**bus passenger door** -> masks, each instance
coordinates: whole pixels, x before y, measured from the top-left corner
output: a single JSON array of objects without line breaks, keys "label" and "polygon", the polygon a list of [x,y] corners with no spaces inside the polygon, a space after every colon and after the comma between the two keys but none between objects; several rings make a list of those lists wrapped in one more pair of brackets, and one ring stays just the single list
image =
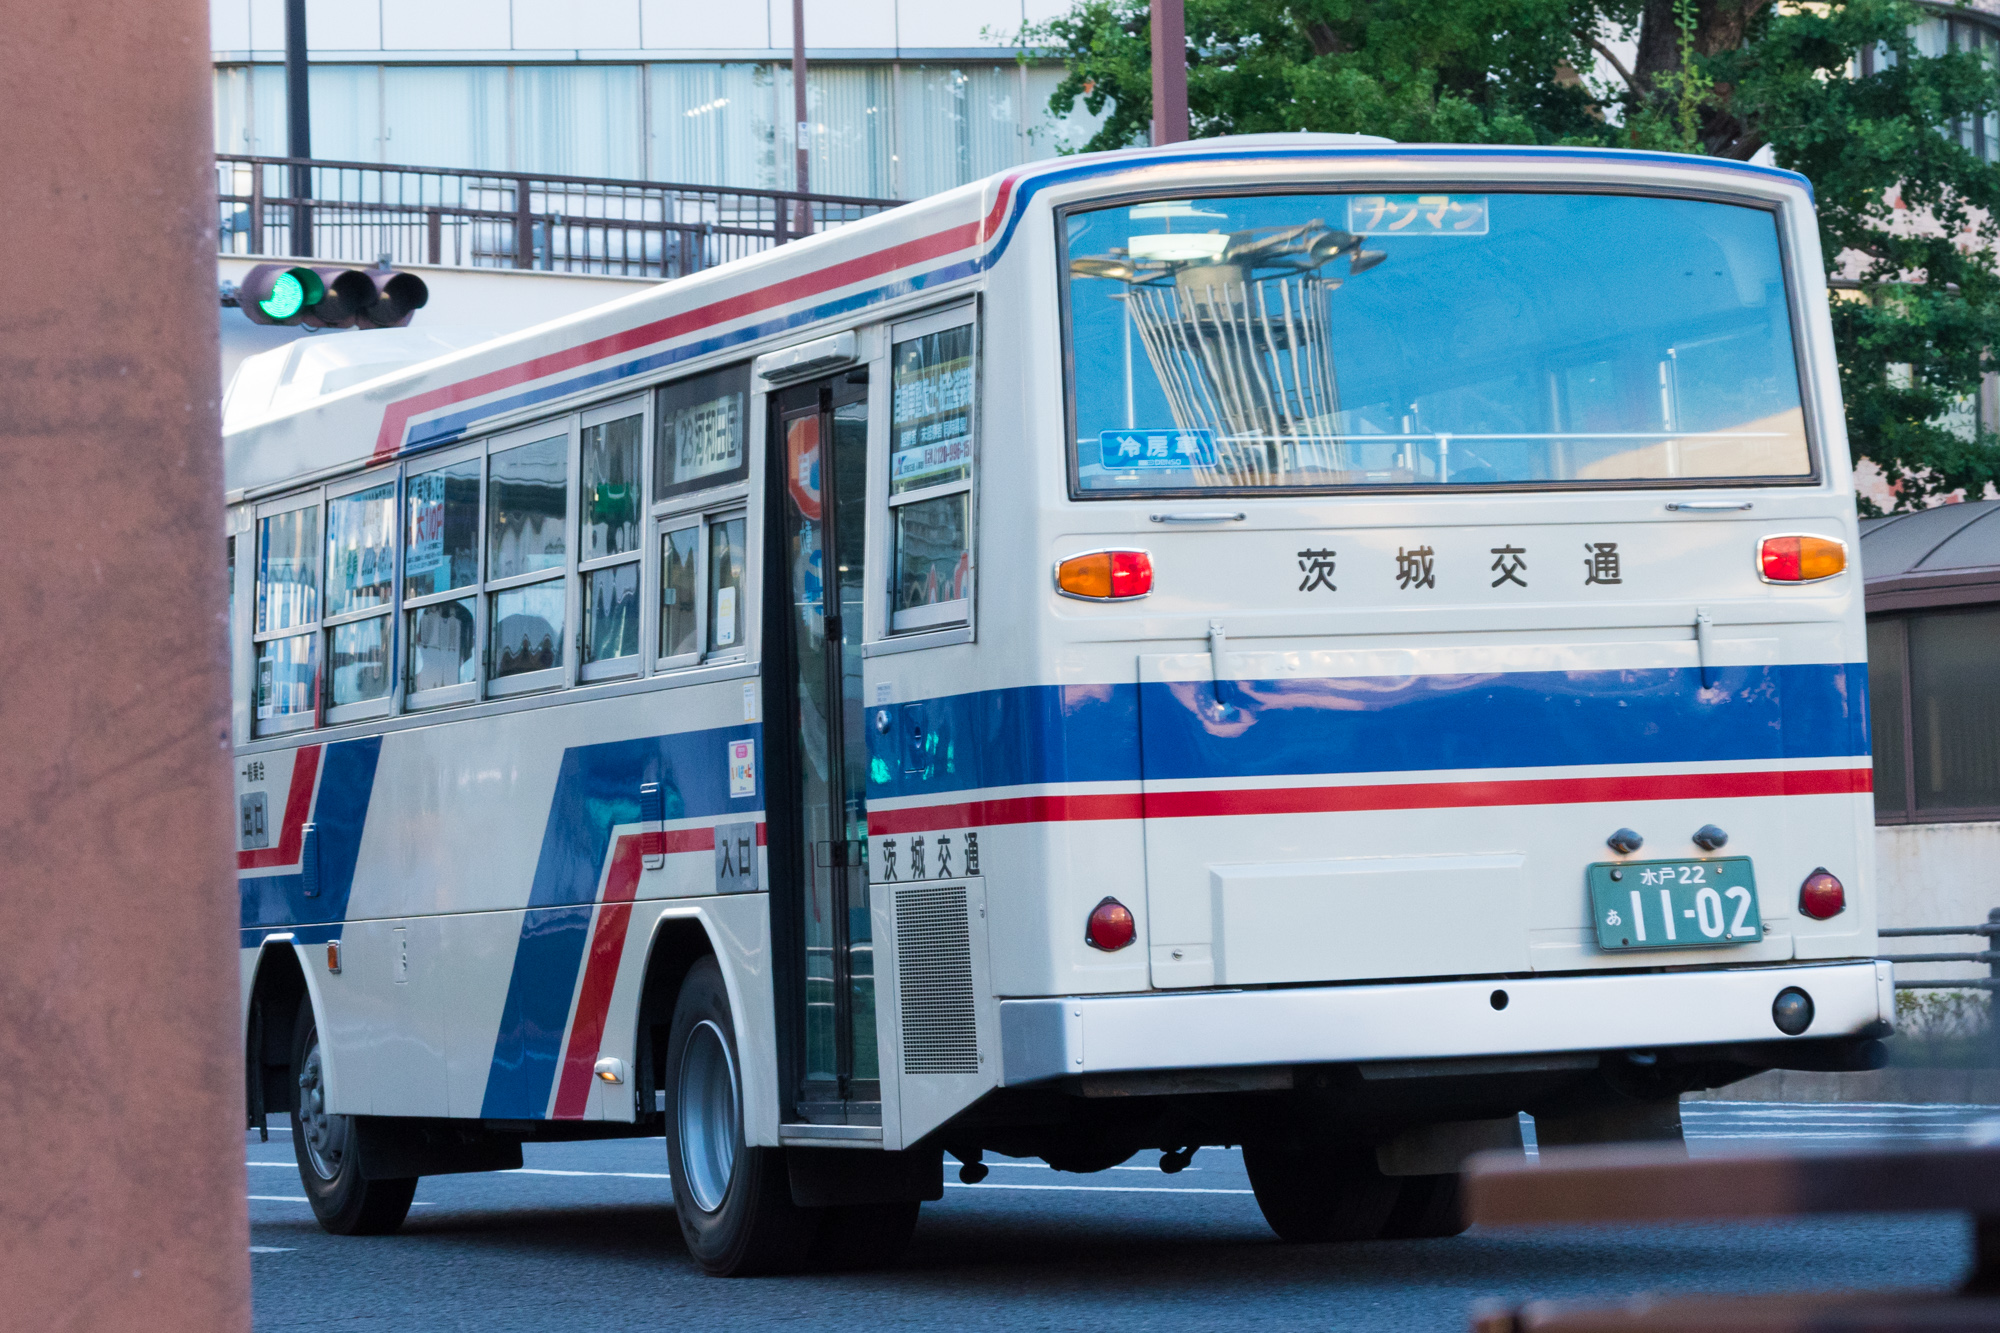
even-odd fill
[{"label": "bus passenger door", "polygon": [[790,1123],[880,1125],[881,1113],[868,876],[865,863],[868,756],[864,736],[863,663],[868,376],[864,368],[774,392],[768,488],[767,632],[764,671],[771,770],[767,796],[774,943],[787,1101],[780,1119]]}]

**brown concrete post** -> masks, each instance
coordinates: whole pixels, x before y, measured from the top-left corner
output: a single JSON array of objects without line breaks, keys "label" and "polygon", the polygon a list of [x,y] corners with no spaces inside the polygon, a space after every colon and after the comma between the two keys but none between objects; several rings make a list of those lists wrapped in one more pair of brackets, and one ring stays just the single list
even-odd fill
[{"label": "brown concrete post", "polygon": [[31,1330],[237,1330],[249,1324],[228,731],[210,63],[205,0],[66,0],[8,6],[0,75],[0,157],[9,239],[0,281],[0,821],[0,1325]]}]

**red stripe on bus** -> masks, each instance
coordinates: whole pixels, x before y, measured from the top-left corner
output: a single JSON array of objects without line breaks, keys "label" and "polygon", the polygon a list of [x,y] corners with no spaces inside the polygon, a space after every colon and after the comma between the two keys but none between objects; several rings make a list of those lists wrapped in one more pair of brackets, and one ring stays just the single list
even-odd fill
[{"label": "red stripe on bus", "polygon": [[460,382],[430,390],[390,405],[385,411],[372,461],[381,461],[397,452],[411,418],[429,411],[691,333],[858,282],[980,244],[994,234],[1012,193],[1012,177],[1002,183],[996,206],[987,217],[722,300]]},{"label": "red stripe on bus", "polygon": [[[670,854],[714,850],[715,827],[709,826],[654,832],[636,835],[641,842],[643,854]],[[758,846],[766,845],[766,825],[760,821],[756,826],[756,842]]]},{"label": "red stripe on bus", "polygon": [[602,902],[598,910],[552,1118],[579,1119],[584,1114],[618,970],[643,861],[642,834],[619,837],[613,853]]},{"label": "red stripe on bus", "polygon": [[[577,1119],[584,1115],[609,1009],[645,855],[713,850],[716,830],[711,826],[643,833],[619,838],[613,851],[604,894],[592,933],[581,991],[578,996],[552,1118]],[[765,824],[757,823],[757,844],[765,843]]]},{"label": "red stripe on bus", "polygon": [[1866,793],[1872,791],[1872,769],[1856,768],[1462,782],[1158,792],[1076,797],[1042,796],[977,801],[870,812],[870,834],[889,835],[976,826],[1078,820],[1202,817],[1424,809]]},{"label": "red stripe on bus", "polygon": [[869,816],[870,834],[894,834],[985,825],[1093,820],[1135,819],[1143,817],[1142,798],[1139,792],[1092,795],[1053,795],[985,800],[956,804],[872,811]]},{"label": "red stripe on bus", "polygon": [[296,753],[277,847],[238,852],[238,869],[261,868],[299,864],[302,857],[303,830],[309,812],[322,749],[320,743],[301,747]]}]

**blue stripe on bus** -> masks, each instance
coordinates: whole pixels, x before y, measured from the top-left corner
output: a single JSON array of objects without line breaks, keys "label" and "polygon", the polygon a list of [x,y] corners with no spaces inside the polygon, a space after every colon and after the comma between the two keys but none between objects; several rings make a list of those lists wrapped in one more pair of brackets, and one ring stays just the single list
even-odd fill
[{"label": "blue stripe on bus", "polygon": [[252,948],[274,931],[291,930],[297,943],[312,944],[340,938],[355,875],[358,855],[383,739],[377,736],[326,745],[315,803],[310,814],[321,888],[317,897],[305,897],[303,872],[239,877],[242,945]]},{"label": "blue stripe on bus", "polygon": [[761,726],[744,725],[569,748],[563,756],[503,1007],[480,1114],[483,1118],[534,1119],[545,1118],[613,827],[639,821],[639,784],[661,782],[666,820],[717,817],[763,809],[763,759],[759,754],[756,794],[731,798],[728,792],[728,742],[748,738],[762,748]]},{"label": "blue stripe on bus", "polygon": [[1865,663],[1713,668],[1706,692],[1694,668],[1230,681],[1224,695],[1234,714],[1217,719],[1210,683],[1036,687],[959,695],[890,707],[893,723],[885,733],[870,725],[871,799],[893,799],[1017,785],[1138,781],[1142,773],[1140,713],[1144,709],[1143,773],[1153,780],[1221,781],[1309,774],[1725,762],[1868,756],[1869,744]]}]

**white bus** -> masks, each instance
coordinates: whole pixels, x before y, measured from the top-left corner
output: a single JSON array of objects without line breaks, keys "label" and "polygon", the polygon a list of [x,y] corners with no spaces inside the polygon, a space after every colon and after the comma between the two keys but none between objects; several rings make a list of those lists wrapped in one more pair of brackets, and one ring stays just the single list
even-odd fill
[{"label": "white bus", "polygon": [[1230,139],[1045,162],[318,398],[227,435],[244,991],[251,1124],[289,1110],[304,1188],[330,1232],[392,1231],[421,1175],[516,1166],[523,1141],[664,1134],[675,1204],[693,1256],[717,1274],[886,1261],[902,1247],[950,1159],[973,1181],[991,1152],[1089,1173],[1151,1151],[1172,1171],[1202,1145],[1239,1145],[1265,1217],[1288,1240],[1453,1234],[1464,1156],[1516,1143],[1524,1110],[1545,1144],[1679,1137],[1678,1095],[1768,1068],[1868,1068],[1894,1011],[1876,945],[1864,639],[1849,464],[1810,188],[1800,176],[1741,163],[1620,151],[1420,146],[1301,134]]}]

